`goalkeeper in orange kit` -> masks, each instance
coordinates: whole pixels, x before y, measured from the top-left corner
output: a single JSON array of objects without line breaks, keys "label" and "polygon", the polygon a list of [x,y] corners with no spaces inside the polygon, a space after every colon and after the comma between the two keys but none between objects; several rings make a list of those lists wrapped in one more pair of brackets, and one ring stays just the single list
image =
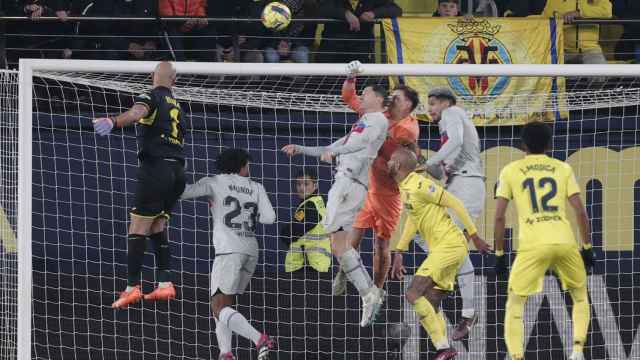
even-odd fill
[{"label": "goalkeeper in orange kit", "polygon": [[[383,301],[383,288],[386,276],[389,271],[391,259],[389,247],[389,239],[399,221],[402,208],[398,187],[396,183],[389,175],[387,163],[394,151],[400,147],[405,146],[416,148],[415,144],[419,136],[419,126],[416,118],[410,115],[418,105],[419,101],[418,93],[408,86],[400,85],[391,92],[391,100],[385,113],[389,122],[388,135],[369,171],[369,187],[364,205],[358,214],[352,228],[348,234],[348,238],[354,248],[358,248],[366,229],[372,228],[375,234],[374,255],[374,269],[373,280],[380,294],[379,299]],[[349,107],[360,113],[360,100],[356,95],[355,77],[360,71],[361,64],[357,61],[353,61],[348,66],[349,77],[345,80],[342,90],[342,98]],[[346,288],[346,277],[342,267],[334,280],[333,289],[334,296],[344,293]]]}]

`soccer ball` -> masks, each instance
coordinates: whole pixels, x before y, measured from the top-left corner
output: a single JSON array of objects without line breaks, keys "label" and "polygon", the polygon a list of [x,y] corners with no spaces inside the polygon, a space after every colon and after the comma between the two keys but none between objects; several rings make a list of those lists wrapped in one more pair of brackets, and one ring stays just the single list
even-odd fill
[{"label": "soccer ball", "polygon": [[272,2],[265,6],[262,13],[261,20],[263,24],[266,28],[275,30],[276,31],[281,31],[285,29],[289,24],[291,20],[291,13],[289,8],[285,5],[279,2]]}]

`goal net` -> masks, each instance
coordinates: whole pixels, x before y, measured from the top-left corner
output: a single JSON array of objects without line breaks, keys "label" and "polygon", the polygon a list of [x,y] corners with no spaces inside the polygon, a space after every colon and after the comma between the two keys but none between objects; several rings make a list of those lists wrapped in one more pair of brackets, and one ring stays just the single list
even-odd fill
[{"label": "goal net", "polygon": [[[215,325],[209,306],[209,273],[215,255],[211,241],[212,226],[206,201],[180,201],[168,225],[173,275],[179,296],[170,302],[141,302],[126,310],[114,311],[111,304],[126,284],[126,234],[136,181],[137,160],[136,127],[116,130],[108,137],[95,136],[92,118],[116,115],[131,107],[134,96],[151,88],[150,72],[155,64],[143,62],[23,62],[22,118],[20,140],[32,145],[21,147],[22,179],[31,179],[31,199],[21,206],[18,243],[30,250],[26,272],[20,272],[19,336],[16,340],[16,255],[3,236],[1,308],[4,326],[0,329],[0,354],[36,359],[218,359]],[[246,64],[177,64],[178,74],[174,94],[186,112],[184,119],[188,183],[215,173],[215,157],[226,147],[242,147],[252,154],[251,177],[264,185],[277,212],[278,224],[257,228],[261,252],[259,264],[246,294],[237,298],[237,308],[259,329],[277,338],[277,359],[418,359],[433,355],[433,347],[403,297],[409,279],[387,282],[388,296],[380,319],[373,327],[359,328],[360,301],[352,287],[346,296],[331,296],[331,282],[336,266],[328,273],[317,273],[308,266],[294,273],[284,272],[284,259],[288,249],[280,240],[281,227],[290,222],[298,202],[293,178],[300,167],[313,168],[319,175],[320,194],[326,194],[331,184],[332,168],[311,157],[288,158],[279,150],[284,144],[324,145],[346,134],[357,117],[340,99],[344,64],[260,64],[260,68],[246,70]],[[600,261],[588,279],[593,313],[585,352],[588,359],[640,359],[640,309],[638,243],[640,227],[640,124],[638,118],[640,86],[633,77],[615,76],[594,84],[586,78],[569,79],[565,89],[552,94],[532,93],[512,95],[511,105],[501,117],[506,125],[478,126],[486,175],[487,206],[478,222],[482,236],[492,244],[494,206],[491,195],[502,166],[523,156],[519,146],[519,122],[533,118],[549,118],[554,128],[553,157],[568,161],[575,169],[592,220],[594,244]],[[475,306],[479,319],[469,338],[454,344],[463,359],[503,359],[507,355],[502,334],[507,280],[495,276],[492,257],[471,252],[475,270]],[[546,280],[544,293],[530,298],[524,317],[527,359],[562,359],[571,352],[570,301],[551,274]],[[15,105],[15,76],[0,89],[2,111],[2,151],[3,205],[10,229],[15,228],[16,166]],[[358,88],[376,83],[387,86],[401,75],[429,76],[423,67],[365,65],[365,72],[358,80]],[[499,114],[488,104],[494,99],[462,98],[461,105],[478,118],[494,118]],[[436,125],[423,121],[419,143],[422,149],[437,150],[441,139]],[[444,304],[450,330],[460,319],[461,301],[457,290]],[[256,358],[255,349],[246,339],[234,338],[233,349],[238,359]],[[148,293],[154,286],[154,258],[147,252],[143,270],[143,290]],[[508,215],[508,249],[517,249],[517,229],[513,209]],[[410,275],[426,256],[417,246],[406,259]],[[362,245],[363,260],[371,272],[372,249],[370,233]],[[400,335],[395,332],[400,322],[409,325]],[[28,351],[15,346],[29,338]],[[8,94],[9,111],[5,112],[4,93]]]}]

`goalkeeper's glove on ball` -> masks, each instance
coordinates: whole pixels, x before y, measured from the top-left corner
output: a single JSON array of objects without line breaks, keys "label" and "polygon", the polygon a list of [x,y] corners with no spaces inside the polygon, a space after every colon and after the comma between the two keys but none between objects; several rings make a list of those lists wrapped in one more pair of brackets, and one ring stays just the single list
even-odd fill
[{"label": "goalkeeper's glove on ball", "polygon": [[357,61],[351,61],[346,67],[346,72],[348,77],[351,78],[355,78],[358,74],[362,73],[362,65],[359,61],[355,60]]},{"label": "goalkeeper's glove on ball", "polygon": [[97,134],[103,136],[110,134],[114,126],[114,121],[110,118],[106,117],[104,118],[99,118],[94,120],[93,123],[94,129]]},{"label": "goalkeeper's glove on ball", "polygon": [[581,255],[586,268],[591,268],[594,266],[595,260],[592,244],[583,244],[581,251]]}]

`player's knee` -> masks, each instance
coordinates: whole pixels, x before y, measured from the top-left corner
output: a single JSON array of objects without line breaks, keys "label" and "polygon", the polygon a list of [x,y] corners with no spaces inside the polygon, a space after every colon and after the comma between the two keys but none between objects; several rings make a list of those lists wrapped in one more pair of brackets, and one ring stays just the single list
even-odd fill
[{"label": "player's knee", "polygon": [[150,234],[153,234],[158,233],[164,231],[165,227],[166,227],[167,219],[164,217],[160,217],[155,219],[151,226],[150,230]]},{"label": "player's knee", "polygon": [[574,304],[575,305],[577,305],[588,302],[588,297],[587,290],[586,286],[583,286],[583,287],[571,289],[569,292],[571,297]]},{"label": "player's knee", "polygon": [[524,308],[527,300],[527,296],[518,295],[512,291],[510,291],[507,298],[506,309],[509,316],[514,318],[519,319],[523,317]]},{"label": "player's knee", "polygon": [[411,287],[406,291],[405,296],[406,300],[411,304],[414,304],[420,296],[422,296],[416,288],[412,287]]},{"label": "player's knee", "polygon": [[211,308],[214,315],[217,319],[219,319],[219,315],[222,310],[225,307],[230,305],[228,301],[226,301],[225,297],[224,293],[223,295],[220,291],[217,291],[212,297],[211,295],[210,302]]},{"label": "player's knee", "polygon": [[153,220],[139,217],[137,216],[132,216],[131,221],[129,227],[129,234],[138,234],[147,236],[151,233],[151,229]]}]

